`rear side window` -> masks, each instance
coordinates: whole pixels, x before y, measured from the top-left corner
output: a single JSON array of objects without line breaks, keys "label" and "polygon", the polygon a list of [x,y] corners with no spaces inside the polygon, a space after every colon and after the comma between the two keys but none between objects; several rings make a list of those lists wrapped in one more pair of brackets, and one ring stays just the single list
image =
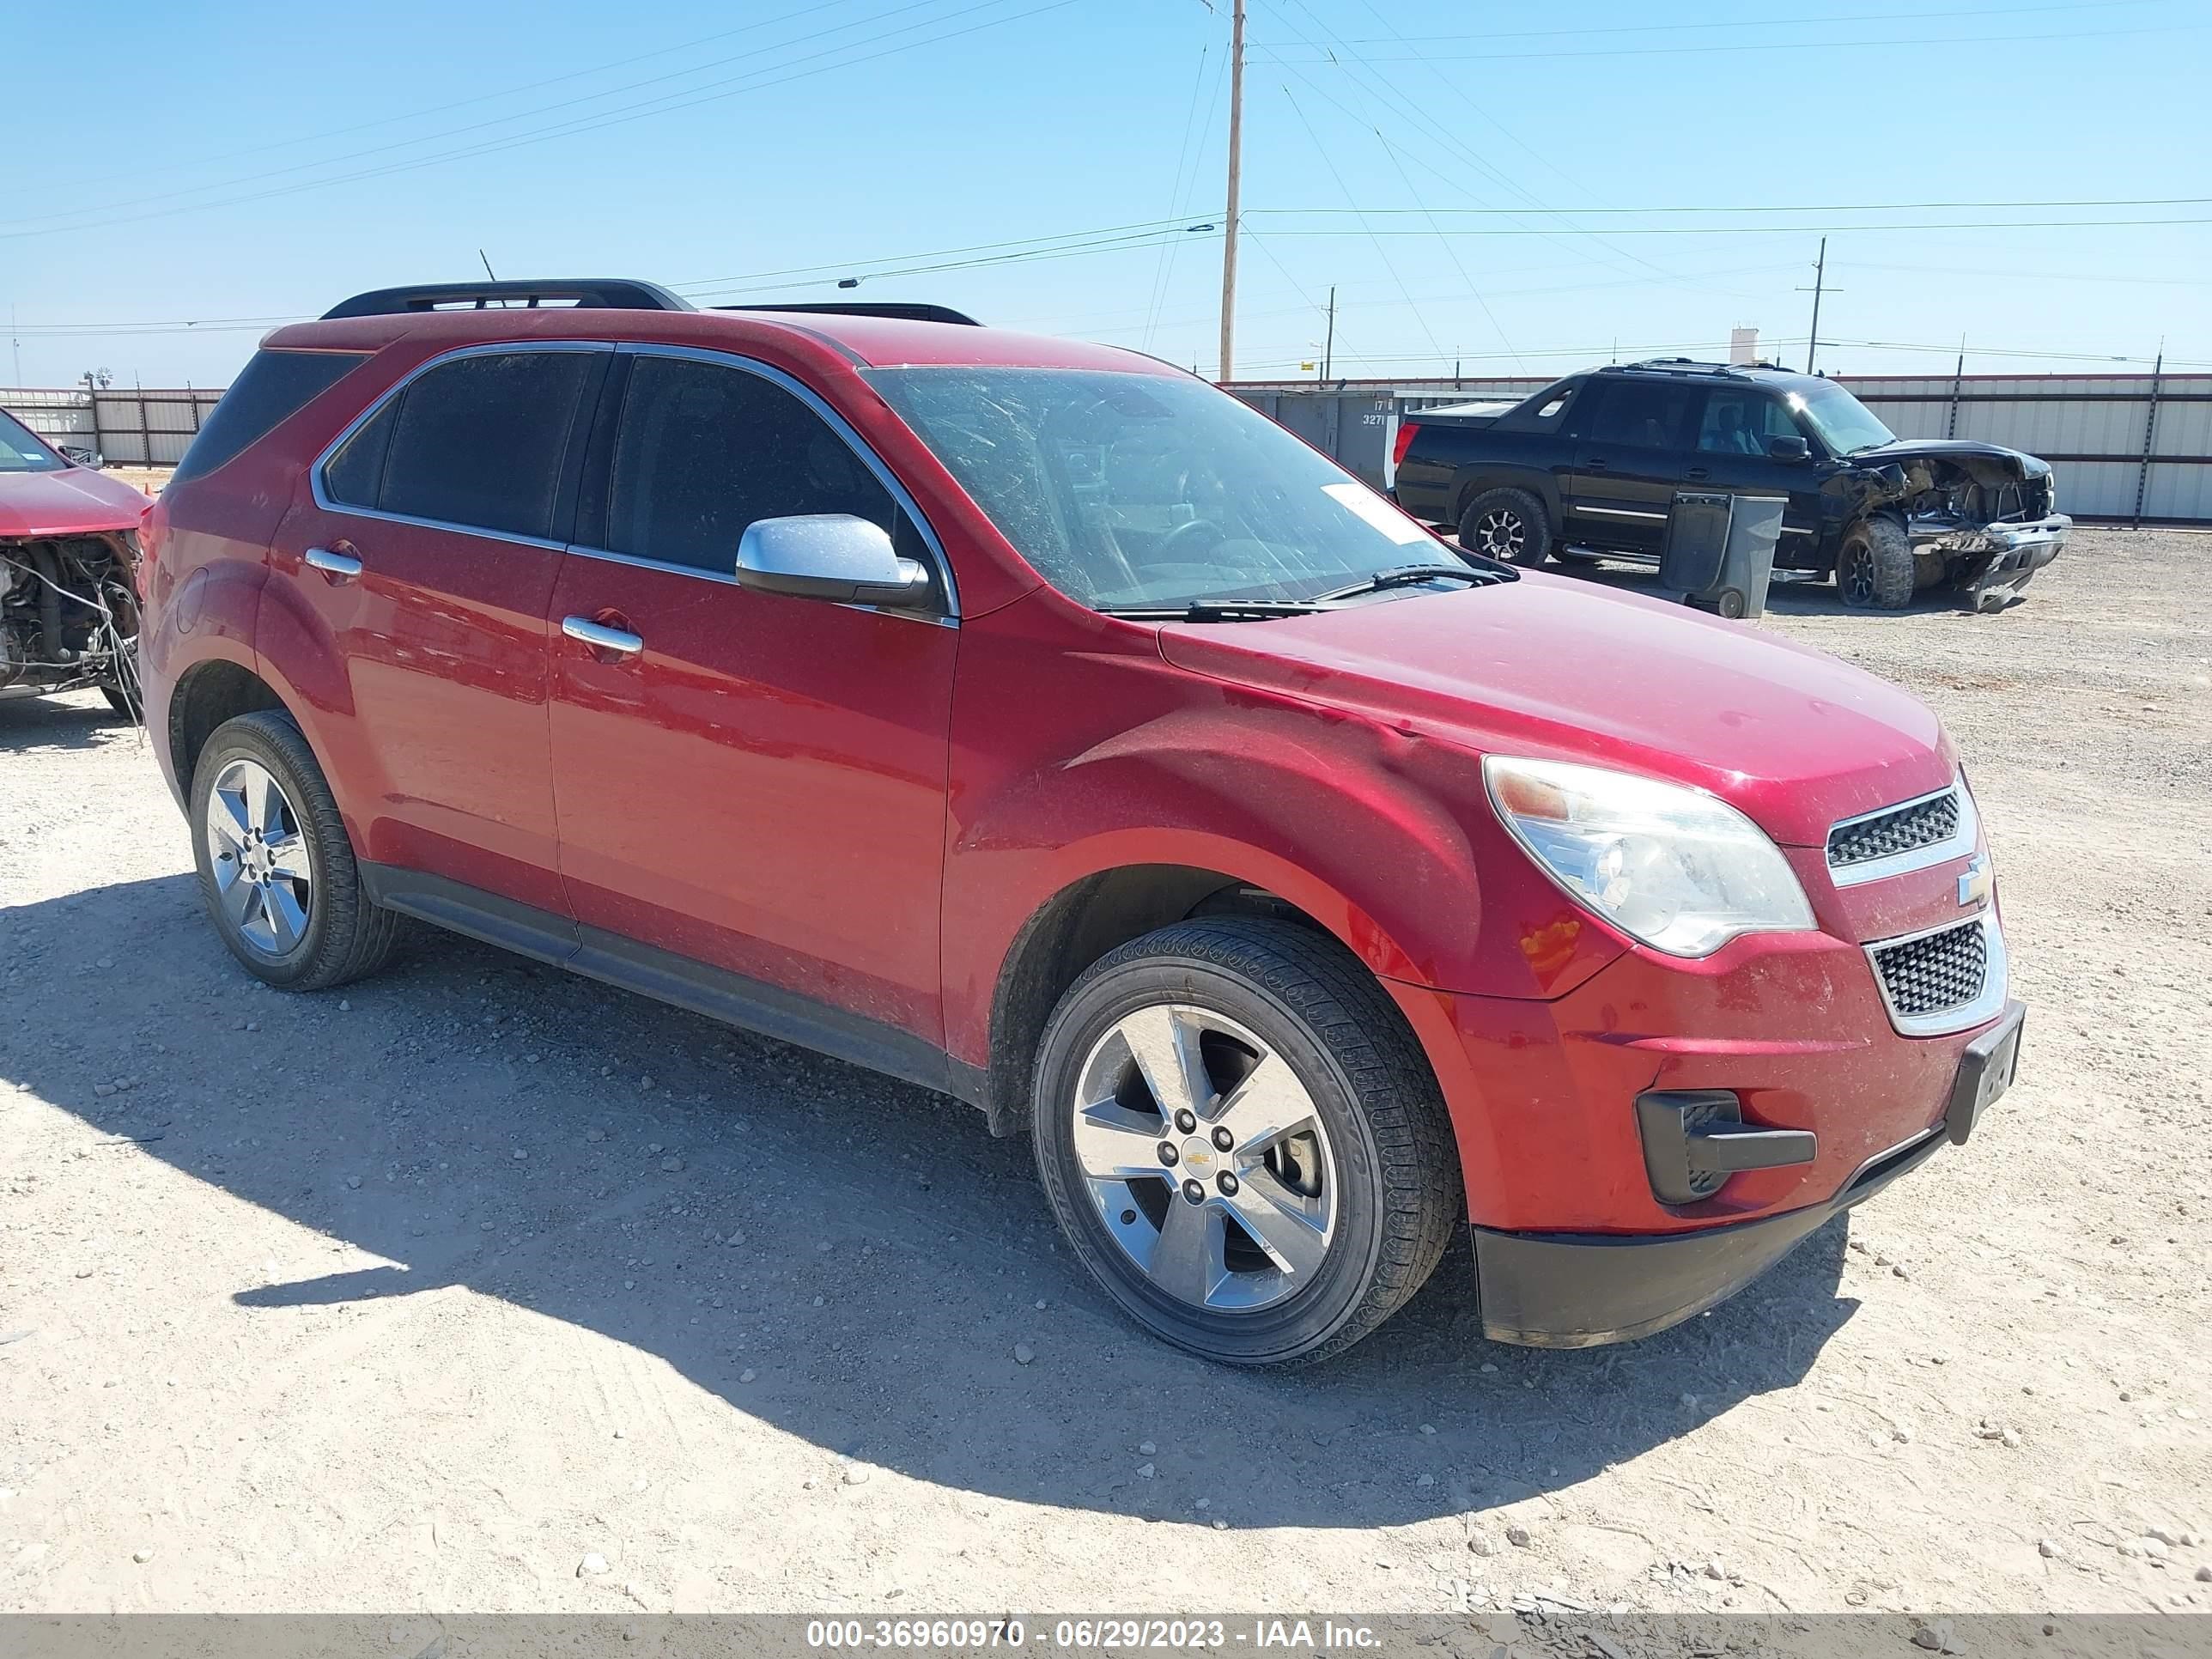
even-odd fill
[{"label": "rear side window", "polygon": [[386,401],[369,419],[359,427],[323,467],[322,478],[325,494],[337,504],[373,509],[378,507],[392,429],[401,399],[394,398]]},{"label": "rear side window", "polygon": [[1658,380],[1620,380],[1601,381],[1584,394],[1584,404],[1595,393],[1595,409],[1583,411],[1581,424],[1582,434],[1593,444],[1633,447],[1665,448],[1680,443],[1694,389],[1682,383]]},{"label": "rear side window", "polygon": [[475,355],[450,360],[422,374],[359,429],[325,469],[325,491],[340,503],[461,526],[541,539],[550,539],[564,465],[584,404],[583,393],[603,368],[600,353],[536,351]]},{"label": "rear side window", "polygon": [[807,514],[851,514],[878,524],[898,537],[900,518],[889,489],[836,431],[800,399],[766,378],[741,369],[692,360],[643,355],[634,362],[607,485],[607,550],[727,574],[744,529],[757,519]]},{"label": "rear side window", "polygon": [[176,467],[172,482],[185,481],[212,471],[229,461],[368,359],[368,354],[262,349],[256,355],[217,403]]}]

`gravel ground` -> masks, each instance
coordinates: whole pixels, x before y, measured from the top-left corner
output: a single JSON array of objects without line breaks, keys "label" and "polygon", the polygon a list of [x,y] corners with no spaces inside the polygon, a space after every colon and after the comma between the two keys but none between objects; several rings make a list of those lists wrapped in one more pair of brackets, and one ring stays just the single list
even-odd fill
[{"label": "gravel ground", "polygon": [[1341,1362],[1285,1377],[1215,1370],[1137,1335],[1060,1252],[1022,1143],[993,1141],[967,1107],[457,940],[429,937],[385,977],[318,998],[264,992],[234,967],[198,913],[184,830],[141,740],[88,697],[0,707],[0,1601],[7,1610],[1438,1610],[1537,1595],[1639,1609],[2146,1610],[2212,1606],[2207,1218],[2212,1212],[2204,985],[2212,978],[2212,639],[2200,608],[2212,537],[2090,532],[2005,615],[1846,615],[1822,593],[1778,592],[1767,623],[1904,682],[1937,706],[1962,744],[1995,841],[2028,1030],[2021,1081],[1970,1144],[1888,1190],[1716,1312],[1638,1346],[1563,1354],[1491,1346],[1478,1337],[1463,1241],[1413,1306]]}]

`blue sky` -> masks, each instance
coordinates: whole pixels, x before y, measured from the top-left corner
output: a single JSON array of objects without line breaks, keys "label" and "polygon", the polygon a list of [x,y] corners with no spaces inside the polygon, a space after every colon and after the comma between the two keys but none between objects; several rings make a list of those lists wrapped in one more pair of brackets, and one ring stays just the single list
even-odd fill
[{"label": "blue sky", "polygon": [[[1220,222],[1229,0],[481,0],[320,9],[264,0],[109,0],[88,8],[15,3],[5,25],[13,187],[0,198],[1,381],[58,385],[94,367],[148,386],[226,381],[264,326],[382,283],[474,277],[481,246],[501,275],[644,275],[716,300],[830,298],[841,275],[863,277],[858,297],[939,300],[1000,324],[1137,346],[1212,371],[1220,260]],[[1815,245],[1830,235],[1822,366],[1834,371],[1947,372],[1962,333],[1972,371],[2091,373],[2151,358],[2212,365],[2212,199],[2204,88],[2212,63],[2212,6],[2201,0],[1588,0],[1573,9],[1435,0],[1251,0],[1239,371],[1289,376],[1319,355],[1326,291],[1337,285],[1339,374],[1559,372],[1606,356],[1720,349],[1733,324],[1758,325],[1771,351],[1802,362]]]}]

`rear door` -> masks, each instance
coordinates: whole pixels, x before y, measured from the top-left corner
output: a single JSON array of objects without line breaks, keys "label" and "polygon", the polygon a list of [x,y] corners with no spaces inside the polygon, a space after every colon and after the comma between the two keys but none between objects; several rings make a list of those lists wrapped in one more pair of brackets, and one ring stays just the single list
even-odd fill
[{"label": "rear door", "polygon": [[1565,495],[1564,540],[1656,556],[1662,545],[1668,511],[1686,465],[1684,446],[1698,388],[1686,379],[1613,377],[1594,376],[1566,416],[1575,457]]},{"label": "rear door", "polygon": [[1780,398],[1763,387],[1745,382],[1712,386],[1703,400],[1684,477],[1688,486],[1722,489],[1736,496],[1784,500],[1784,537],[1776,554],[1778,565],[1811,568],[1820,520],[1820,470],[1810,459],[1784,463],[1767,453],[1767,442],[1775,438],[1808,439]]},{"label": "rear door", "polygon": [[[623,351],[593,450],[575,538],[547,611],[554,637],[551,735],[564,877],[587,951],[668,953],[720,971],[703,978],[655,953],[625,952],[630,967],[749,1005],[748,1021],[852,1053],[803,1030],[833,1010],[845,1032],[890,1029],[940,1044],[939,917],[957,628],[943,557],[902,489],[820,398],[777,369],[718,354],[642,346]],[[745,526],[762,517],[849,512],[884,526],[900,550],[939,572],[933,611],[886,611],[763,593],[736,585],[735,553]],[[561,632],[569,620],[615,629],[636,643],[611,652]]]},{"label": "rear door", "polygon": [[[611,348],[567,344],[469,349],[436,360],[403,382],[342,434],[313,475],[313,501],[284,521],[271,548],[271,581],[288,584],[342,672],[342,680],[313,690],[325,759],[368,860],[447,878],[543,910],[567,913],[558,872],[546,708],[546,614],[574,503],[575,465]],[[261,629],[281,625],[264,600]]]}]

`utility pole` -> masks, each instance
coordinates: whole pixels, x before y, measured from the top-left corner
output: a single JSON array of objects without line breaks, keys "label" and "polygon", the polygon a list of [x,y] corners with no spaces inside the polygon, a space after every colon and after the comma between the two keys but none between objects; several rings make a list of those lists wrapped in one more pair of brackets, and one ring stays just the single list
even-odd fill
[{"label": "utility pole", "polygon": [[1246,14],[1246,0],[1233,0],[1230,109],[1227,146],[1226,211],[1219,333],[1219,380],[1225,382],[1234,378],[1234,320],[1240,203],[1242,101]]},{"label": "utility pole", "polygon": [[1336,288],[1332,284],[1329,292],[1328,319],[1322,370],[1322,378],[1324,382],[1333,379],[1333,344],[1336,308]]},{"label": "utility pole", "polygon": [[1824,234],[1820,240],[1819,255],[1816,263],[1816,281],[1812,291],[1814,295],[1811,324],[1809,331],[1806,373],[1809,375],[1813,373],[1817,349],[1820,312],[1825,277],[1825,253],[1826,239]]}]

